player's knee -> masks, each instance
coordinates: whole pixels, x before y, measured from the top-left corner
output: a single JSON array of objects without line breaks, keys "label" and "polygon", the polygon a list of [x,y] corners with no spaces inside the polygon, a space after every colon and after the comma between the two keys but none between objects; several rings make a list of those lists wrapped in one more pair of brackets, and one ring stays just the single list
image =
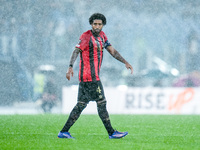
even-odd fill
[{"label": "player's knee", "polygon": [[102,111],[106,109],[106,100],[104,99],[105,100],[98,101],[97,104],[98,111]]},{"label": "player's knee", "polygon": [[82,111],[87,105],[87,103],[83,102],[78,102],[76,105],[78,109]]}]

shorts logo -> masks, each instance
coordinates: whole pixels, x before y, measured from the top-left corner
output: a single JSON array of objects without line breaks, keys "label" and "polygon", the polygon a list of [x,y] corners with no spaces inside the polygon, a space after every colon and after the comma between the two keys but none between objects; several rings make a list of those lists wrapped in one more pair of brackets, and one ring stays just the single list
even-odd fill
[{"label": "shorts logo", "polygon": [[99,93],[101,93],[101,90],[99,86],[98,87],[96,91]]}]

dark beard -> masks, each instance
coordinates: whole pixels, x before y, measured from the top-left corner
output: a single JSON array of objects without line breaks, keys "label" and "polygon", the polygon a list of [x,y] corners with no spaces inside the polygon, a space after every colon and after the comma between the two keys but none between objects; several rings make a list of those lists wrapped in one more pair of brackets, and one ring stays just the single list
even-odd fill
[{"label": "dark beard", "polygon": [[94,30],[92,30],[92,32],[94,36],[98,36],[101,31],[101,30],[98,32],[97,32]]}]

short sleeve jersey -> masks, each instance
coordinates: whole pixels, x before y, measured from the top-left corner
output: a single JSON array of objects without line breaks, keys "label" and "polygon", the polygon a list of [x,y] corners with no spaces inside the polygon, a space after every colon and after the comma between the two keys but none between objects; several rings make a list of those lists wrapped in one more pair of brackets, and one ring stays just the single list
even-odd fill
[{"label": "short sleeve jersey", "polygon": [[100,32],[98,36],[94,36],[91,30],[89,30],[85,32],[80,36],[79,42],[76,46],[76,48],[79,48],[81,52],[80,53],[79,75],[79,81],[81,82],[85,82],[98,81],[101,79],[99,78],[100,70],[103,58],[103,49],[106,48],[108,47],[106,46],[111,46],[111,45],[108,41],[107,37],[103,31]]}]

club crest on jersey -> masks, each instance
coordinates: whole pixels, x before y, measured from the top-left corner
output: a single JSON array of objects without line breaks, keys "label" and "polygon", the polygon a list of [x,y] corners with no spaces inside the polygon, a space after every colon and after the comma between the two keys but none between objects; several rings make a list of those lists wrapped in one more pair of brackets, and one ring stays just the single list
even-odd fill
[{"label": "club crest on jersey", "polygon": [[97,51],[103,51],[103,48],[99,47],[97,47]]}]

